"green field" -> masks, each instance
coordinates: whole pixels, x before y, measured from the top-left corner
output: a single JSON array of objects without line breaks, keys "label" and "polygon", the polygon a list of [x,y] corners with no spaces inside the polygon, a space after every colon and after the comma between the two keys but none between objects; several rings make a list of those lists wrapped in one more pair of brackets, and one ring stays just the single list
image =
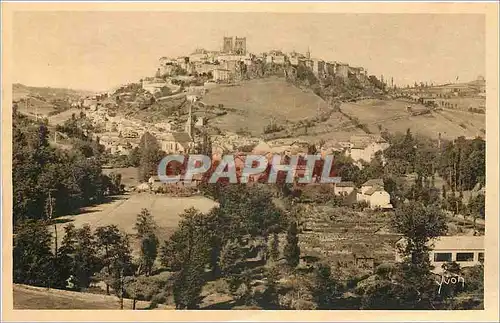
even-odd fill
[{"label": "green field", "polygon": [[28,115],[38,115],[47,116],[51,112],[56,111],[56,110],[55,106],[49,103],[48,103],[36,98],[30,98],[29,101],[29,106],[27,106],[25,102],[19,102],[18,105],[18,112]]},{"label": "green field", "polygon": [[[188,197],[174,197],[145,193],[137,193],[139,194],[124,195],[109,203],[87,208],[81,214],[75,215],[70,215],[58,218],[61,222],[65,221],[67,222],[58,224],[58,240],[62,241],[64,229],[62,228],[68,223],[73,223],[77,228],[87,224],[94,229],[100,226],[112,225],[116,225],[124,232],[130,234],[135,234],[134,226],[136,221],[136,218],[143,208],[147,208],[153,216],[158,226],[157,234],[160,241],[166,240],[177,226],[180,219],[179,215],[187,208],[193,207],[203,212],[207,212],[217,203],[207,198],[198,196]],[[134,251],[138,251],[137,246],[134,245]]]},{"label": "green field", "polygon": [[122,177],[120,182],[126,186],[136,186],[139,184],[138,173],[138,168],[134,167],[128,167],[124,168],[119,168],[103,169],[103,174],[108,175],[111,173],[117,173],[121,174]]},{"label": "green field", "polygon": [[61,125],[67,120],[69,120],[72,116],[74,113],[77,117],[80,113],[82,111],[76,108],[72,108],[67,110],[49,117],[48,116],[48,120],[49,124],[54,126],[57,125]]}]

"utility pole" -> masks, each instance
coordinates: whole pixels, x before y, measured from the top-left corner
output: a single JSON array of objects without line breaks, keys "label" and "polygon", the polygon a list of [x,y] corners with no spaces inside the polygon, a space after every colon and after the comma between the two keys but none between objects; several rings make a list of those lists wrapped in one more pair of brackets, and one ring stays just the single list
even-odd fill
[{"label": "utility pole", "polygon": [[124,276],[123,271],[124,273],[123,267],[120,272],[120,309],[123,310],[124,308],[124,299],[123,301],[124,293]]}]

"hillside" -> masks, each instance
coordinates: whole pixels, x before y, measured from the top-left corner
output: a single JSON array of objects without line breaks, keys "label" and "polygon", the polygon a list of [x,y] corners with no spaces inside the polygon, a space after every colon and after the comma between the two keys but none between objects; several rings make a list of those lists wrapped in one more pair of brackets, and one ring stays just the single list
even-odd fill
[{"label": "hillside", "polygon": [[[264,127],[274,119],[277,124],[289,129],[292,136],[301,139],[315,141],[322,139],[340,141],[349,139],[352,135],[365,133],[366,129],[371,133],[379,133],[384,130],[391,132],[404,132],[409,128],[416,133],[437,138],[439,132],[446,139],[452,139],[460,136],[473,137],[479,135],[484,135],[485,123],[485,116],[481,114],[473,114],[459,109],[455,110],[447,109],[435,111],[430,111],[425,106],[398,100],[367,99],[354,102],[344,102],[341,106],[341,112],[333,111],[327,103],[311,91],[301,89],[279,78],[269,78],[246,81],[234,86],[219,87],[210,90],[202,100],[207,105],[215,105],[222,104],[227,114],[213,119],[210,124],[223,130],[235,132],[244,130],[249,132],[253,135],[262,135]],[[329,111],[329,118],[320,122],[316,120],[307,127],[298,126],[297,122],[314,119],[321,111]],[[406,109],[409,104],[413,108],[410,113]],[[276,136],[286,136],[284,130]]]},{"label": "hillside", "polygon": [[[283,125],[290,124],[316,117],[320,111],[326,111],[331,110],[327,103],[311,91],[301,89],[287,82],[283,79],[274,78],[256,79],[242,82],[234,86],[219,87],[210,90],[202,100],[206,105],[223,105],[223,109],[228,112],[226,115],[213,119],[210,124],[223,130],[235,132],[245,130],[255,135],[261,135],[264,128],[274,118],[277,124]],[[331,120],[342,119],[341,113],[333,112],[330,116]],[[341,122],[344,120],[336,120]]]},{"label": "hillside", "polygon": [[72,113],[79,113],[78,109],[71,109],[71,103],[93,93],[87,91],[83,91],[68,89],[44,87],[32,87],[17,83],[13,85],[13,96],[12,100],[16,103],[18,111],[23,114],[33,117],[49,117],[49,123],[54,125],[62,123],[70,117]]},{"label": "hillside", "polygon": [[434,111],[418,115],[413,115],[405,110],[407,106],[412,106],[412,112],[425,112],[425,107],[418,104],[410,104],[401,100],[364,100],[354,103],[343,103],[341,107],[342,112],[358,119],[361,124],[365,124],[371,133],[378,133],[382,130],[386,129],[390,132],[405,132],[409,127],[413,133],[417,133],[437,139],[439,132],[444,139],[453,139],[459,136],[473,137],[479,135],[484,135],[483,131],[485,127],[485,114],[474,114],[463,111],[447,109]]}]

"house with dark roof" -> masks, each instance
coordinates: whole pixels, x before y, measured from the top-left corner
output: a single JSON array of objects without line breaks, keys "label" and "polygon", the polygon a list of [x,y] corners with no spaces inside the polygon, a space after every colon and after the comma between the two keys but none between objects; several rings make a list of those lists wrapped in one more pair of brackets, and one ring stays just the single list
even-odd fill
[{"label": "house with dark roof", "polygon": [[345,195],[347,195],[346,196],[350,194],[355,190],[355,186],[354,182],[350,181],[342,181],[338,183],[335,183],[334,194],[338,196]]}]

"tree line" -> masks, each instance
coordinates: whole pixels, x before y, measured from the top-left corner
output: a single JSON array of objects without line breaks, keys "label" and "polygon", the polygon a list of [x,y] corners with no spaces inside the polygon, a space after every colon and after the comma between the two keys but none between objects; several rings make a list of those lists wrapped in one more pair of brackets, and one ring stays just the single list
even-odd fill
[{"label": "tree line", "polygon": [[[255,186],[216,184],[216,193],[211,192],[220,205],[204,214],[192,208],[183,211],[178,227],[168,239],[160,241],[158,237],[161,232],[149,211],[144,209],[137,216],[134,234],[126,234],[113,225],[94,228],[87,226],[76,228],[71,224],[66,225],[61,247],[53,252],[52,235],[44,221],[25,221],[14,237],[14,282],[48,287],[81,290],[89,288],[93,282],[102,281],[106,284],[108,294],[112,292],[121,299],[150,300],[152,308],[172,297],[177,309],[196,309],[200,307],[203,287],[211,283],[225,284],[224,290],[234,298],[234,307],[273,309],[392,309],[474,308],[481,305],[475,301],[465,304],[460,303],[461,298],[453,299],[457,294],[482,292],[481,266],[463,273],[472,282],[464,289],[447,289],[446,293],[436,293],[437,286],[431,271],[428,241],[447,232],[446,217],[438,207],[415,201],[399,206],[391,220],[391,226],[405,237],[407,243],[400,249],[405,259],[401,264],[381,264],[370,277],[358,277],[346,282],[341,279],[335,268],[321,261],[316,262],[312,269],[300,269],[301,255],[298,220],[304,210],[296,205],[289,205],[282,209],[276,207],[268,190]],[[137,258],[132,257],[131,244],[138,242],[139,254]],[[264,281],[260,289],[253,287],[256,280]],[[353,293],[354,298],[345,297],[345,292]],[[164,279],[161,273],[169,273]]]},{"label": "tree line", "polygon": [[[108,176],[102,174],[102,168],[100,159],[103,149],[98,143],[85,136],[75,138],[74,145],[72,150],[61,149],[53,146],[49,141],[49,128],[46,121],[36,122],[14,111],[13,118],[13,155],[12,160],[13,202],[13,222],[15,227],[23,221],[32,220],[53,219],[61,215],[65,215],[82,207],[101,202],[108,196],[119,192],[121,188],[121,175],[115,174]],[[76,117],[69,122],[76,122]]]}]

